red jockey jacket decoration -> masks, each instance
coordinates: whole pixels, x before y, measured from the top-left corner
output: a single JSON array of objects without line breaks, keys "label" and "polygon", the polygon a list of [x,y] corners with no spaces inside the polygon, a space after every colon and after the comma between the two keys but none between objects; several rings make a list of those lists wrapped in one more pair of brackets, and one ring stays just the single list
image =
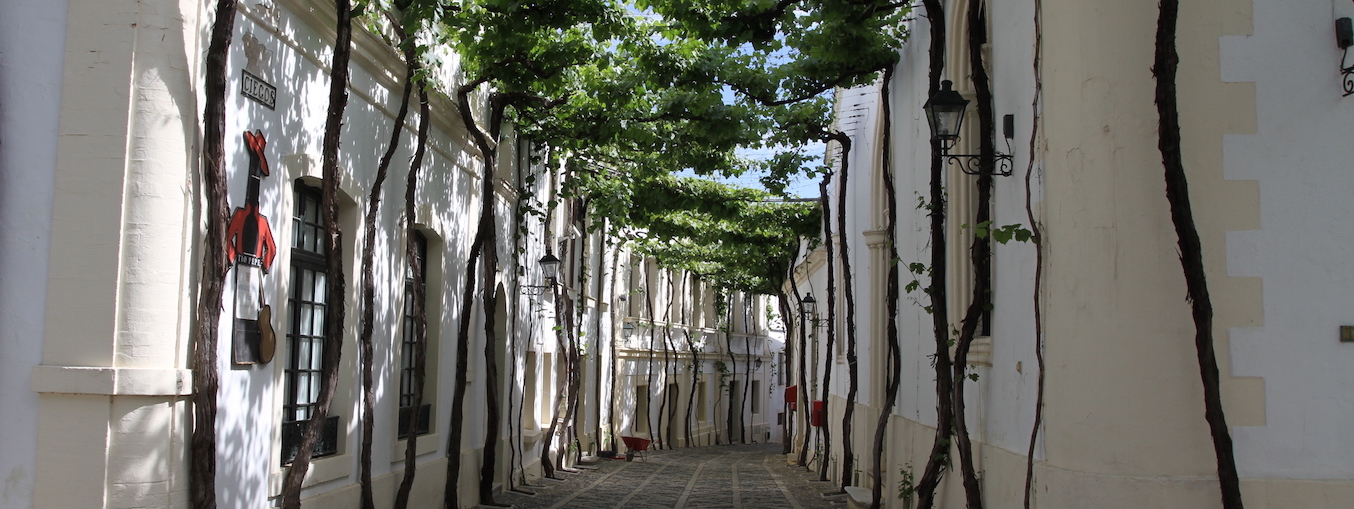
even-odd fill
[{"label": "red jockey jacket decoration", "polygon": [[243,135],[249,157],[248,189],[245,204],[235,209],[227,229],[227,255],[229,262],[235,265],[235,304],[234,339],[232,347],[233,361],[237,364],[267,363],[273,358],[276,340],[271,323],[271,310],[264,298],[263,279],[272,266],[277,250],[268,220],[259,210],[259,190],[262,179],[270,174],[264,150],[266,141],[261,131],[245,131]]}]

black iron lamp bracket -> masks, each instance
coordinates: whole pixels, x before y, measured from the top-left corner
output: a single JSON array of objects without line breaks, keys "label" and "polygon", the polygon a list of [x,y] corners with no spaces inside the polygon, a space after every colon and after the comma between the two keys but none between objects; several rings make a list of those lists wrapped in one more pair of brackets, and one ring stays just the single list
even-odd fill
[{"label": "black iron lamp bracket", "polygon": [[[941,157],[946,159],[947,163],[957,165],[963,173],[970,175],[981,175],[985,173],[981,170],[982,155],[976,154],[949,154],[948,152],[957,142],[958,136],[938,139]],[[1013,159],[1011,143],[1014,133],[1014,116],[1009,114],[1003,117],[1003,135],[1006,141],[1007,153],[995,152],[993,156],[993,176],[1013,176]]]},{"label": "black iron lamp bracket", "polygon": [[1342,96],[1346,97],[1354,94],[1354,65],[1346,66],[1344,64],[1347,59],[1349,48],[1344,48],[1342,57],[1340,70],[1344,92]]},{"label": "black iron lamp bracket", "polygon": [[1340,65],[1340,70],[1344,92],[1343,97],[1354,95],[1354,65],[1346,65],[1348,55],[1350,46],[1354,46],[1354,24],[1349,17],[1344,17],[1336,20],[1336,24],[1337,46],[1343,50]]},{"label": "black iron lamp bracket", "polygon": [[[984,173],[981,169],[981,155],[967,154],[943,154],[942,157],[946,158],[948,163],[957,165],[963,173],[970,175],[980,175]],[[1013,156],[1010,154],[997,153],[993,155],[994,161],[994,170],[991,175],[998,176],[1011,176],[1013,173]]]},{"label": "black iron lamp bracket", "polygon": [[[1013,129],[1012,115],[1007,115],[1003,122],[1007,125],[1004,128],[1007,146],[1007,153],[995,152],[993,156],[993,176],[1013,176],[1013,157],[1010,144]],[[962,172],[969,175],[980,175],[984,173],[981,168],[982,156],[977,154],[950,154],[942,152],[942,157],[946,158],[948,164],[958,165]]]},{"label": "black iron lamp bracket", "polygon": [[542,295],[548,292],[552,285],[521,285],[520,290],[523,295],[532,296],[537,296]]}]

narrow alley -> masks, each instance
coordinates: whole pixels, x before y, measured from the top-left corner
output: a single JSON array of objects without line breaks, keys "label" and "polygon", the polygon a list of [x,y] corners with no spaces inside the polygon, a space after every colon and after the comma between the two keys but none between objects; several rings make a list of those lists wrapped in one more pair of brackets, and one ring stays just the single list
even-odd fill
[{"label": "narrow alley", "polygon": [[830,483],[818,482],[816,476],[802,468],[786,466],[779,443],[750,445],[698,447],[646,452],[646,458],[633,461],[605,460],[584,467],[579,473],[561,473],[563,481],[542,479],[523,489],[533,491],[534,496],[509,491],[497,501],[521,509],[595,508],[782,508],[803,509],[845,507],[845,494],[825,498],[822,493],[833,490]]}]

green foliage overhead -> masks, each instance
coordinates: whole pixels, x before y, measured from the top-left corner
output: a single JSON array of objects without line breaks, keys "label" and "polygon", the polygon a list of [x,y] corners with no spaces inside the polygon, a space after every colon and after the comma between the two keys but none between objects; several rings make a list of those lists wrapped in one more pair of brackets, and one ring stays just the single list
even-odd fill
[{"label": "green foliage overhead", "polygon": [[[668,267],[692,270],[718,285],[774,294],[800,238],[817,238],[822,215],[814,202],[773,202],[792,180],[822,175],[824,162],[805,147],[831,140],[831,95],[835,88],[872,82],[880,69],[892,63],[905,39],[910,4],[872,0],[700,0],[399,0],[398,6],[375,2],[381,11],[398,9],[405,29],[451,51],[425,51],[423,55],[456,54],[449,63],[461,76],[461,91],[476,89],[483,100],[504,105],[503,115],[525,135],[567,161],[566,197],[586,199],[594,223],[641,236],[637,246]],[[673,174],[730,177],[756,171],[766,191],[736,188],[697,178],[675,178]],[[759,161],[740,156],[751,149],[775,154]]]},{"label": "green foliage overhead", "polygon": [[642,183],[642,199],[632,201],[600,194],[591,197],[595,209],[624,210],[622,227],[637,231],[639,252],[655,257],[662,266],[692,271],[719,287],[768,294],[776,293],[801,238],[816,238],[821,224],[821,210],[816,202],[767,202],[772,196],[764,191],[729,186],[703,179],[659,176]]}]

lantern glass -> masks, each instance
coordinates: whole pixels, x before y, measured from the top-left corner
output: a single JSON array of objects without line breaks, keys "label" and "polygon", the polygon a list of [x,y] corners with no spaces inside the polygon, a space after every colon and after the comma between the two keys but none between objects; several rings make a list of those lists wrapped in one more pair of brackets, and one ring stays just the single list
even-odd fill
[{"label": "lantern glass", "polygon": [[952,141],[957,139],[961,128],[968,101],[960,94],[952,89],[952,82],[948,80],[942,82],[942,89],[929,99],[924,106],[928,122],[934,137],[943,141]]},{"label": "lantern glass", "polygon": [[806,317],[810,317],[814,316],[816,309],[816,299],[814,299],[812,295],[807,295],[800,301],[801,311]]},{"label": "lantern glass", "polygon": [[550,253],[548,253],[539,260],[544,280],[548,284],[553,284],[557,281],[558,271],[561,260]]}]

